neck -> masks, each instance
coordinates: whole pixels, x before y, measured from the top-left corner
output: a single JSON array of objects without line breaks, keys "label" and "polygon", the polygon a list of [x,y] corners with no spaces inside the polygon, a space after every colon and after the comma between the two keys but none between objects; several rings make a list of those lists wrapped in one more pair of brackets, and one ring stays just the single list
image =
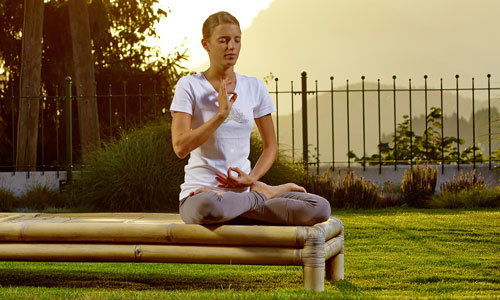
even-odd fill
[{"label": "neck", "polygon": [[222,78],[233,79],[235,78],[234,66],[228,67],[223,67],[211,65],[204,73],[207,78],[214,79],[218,80]]}]

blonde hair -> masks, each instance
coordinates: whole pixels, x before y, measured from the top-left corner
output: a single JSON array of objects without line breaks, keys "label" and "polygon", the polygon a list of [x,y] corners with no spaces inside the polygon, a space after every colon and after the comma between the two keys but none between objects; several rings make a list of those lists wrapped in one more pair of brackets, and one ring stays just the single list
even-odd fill
[{"label": "blonde hair", "polygon": [[224,11],[220,11],[211,15],[207,18],[203,24],[202,30],[203,38],[205,40],[210,38],[216,26],[228,23],[237,25],[239,27],[240,25],[238,21],[234,16],[229,13]]}]

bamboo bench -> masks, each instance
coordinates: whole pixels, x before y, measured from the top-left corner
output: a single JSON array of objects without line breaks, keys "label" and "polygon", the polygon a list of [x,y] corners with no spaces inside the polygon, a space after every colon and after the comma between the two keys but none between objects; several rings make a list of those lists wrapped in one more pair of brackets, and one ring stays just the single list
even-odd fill
[{"label": "bamboo bench", "polygon": [[99,213],[82,214],[0,213],[0,260],[7,261],[88,262],[147,262],[269,265],[292,265],[303,266],[303,277],[305,290],[324,291],[325,272],[327,280],[341,280],[344,276],[344,239],[342,222],[334,216],[325,222],[310,226],[227,225],[213,225],[209,226],[188,224],[184,224],[178,214]]}]

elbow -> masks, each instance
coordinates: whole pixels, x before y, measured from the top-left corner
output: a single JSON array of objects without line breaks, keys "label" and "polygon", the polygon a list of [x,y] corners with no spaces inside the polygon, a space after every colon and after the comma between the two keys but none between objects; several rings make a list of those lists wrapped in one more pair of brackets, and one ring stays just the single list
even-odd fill
[{"label": "elbow", "polygon": [[173,145],[174,152],[178,158],[179,157],[181,159],[185,158],[189,153],[190,152],[177,145]]}]

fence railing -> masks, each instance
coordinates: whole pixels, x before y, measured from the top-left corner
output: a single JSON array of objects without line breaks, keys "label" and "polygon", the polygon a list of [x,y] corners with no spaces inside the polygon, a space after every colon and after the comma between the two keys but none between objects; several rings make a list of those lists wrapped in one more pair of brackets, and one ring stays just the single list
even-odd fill
[{"label": "fence railing", "polygon": [[[307,76],[304,71],[301,75],[301,90],[294,89],[294,81],[290,82],[290,90],[280,90],[279,79],[275,78],[274,90],[270,92],[274,97],[277,110],[275,118],[278,141],[281,147],[285,146],[294,161],[298,160],[307,165],[315,165],[318,174],[320,164],[350,166],[354,163],[362,165],[364,169],[369,164],[378,165],[380,174],[383,165],[393,164],[395,169],[400,164],[412,165],[417,163],[415,154],[418,150],[427,154],[419,162],[441,164],[443,173],[445,164],[456,164],[459,170],[462,163],[471,163],[475,169],[476,163],[484,163],[477,140],[477,131],[478,127],[476,123],[478,96],[483,96],[481,103],[483,107],[482,113],[481,140],[487,140],[486,152],[489,170],[498,159],[494,154],[498,148],[500,126],[499,117],[500,97],[491,94],[500,88],[491,86],[491,75],[485,76],[487,86],[477,87],[473,77],[470,87],[460,86],[459,75],[454,76],[454,86],[445,88],[441,77],[439,88],[428,88],[428,75],[423,76],[423,87],[415,87],[410,78],[405,88],[398,85],[396,76],[392,77],[391,85],[382,87],[379,79],[374,83],[370,83],[374,88],[367,88],[365,75],[353,88],[348,79],[343,87],[334,88],[334,77],[329,77],[329,89],[319,89],[317,79],[311,89]],[[398,134],[399,125],[405,120],[400,112],[406,106],[407,123],[409,127],[406,132],[409,142],[409,158],[398,157]],[[391,119],[390,134],[384,138],[393,152],[390,160],[383,160],[382,145],[382,112]],[[416,116],[415,109],[418,105],[422,106],[420,110],[423,120],[423,136],[425,149],[416,149],[414,144],[417,137],[414,125]],[[353,116],[360,124],[359,135],[362,158],[355,161],[350,154],[353,150],[352,139]],[[429,155],[430,147],[436,148],[428,138],[435,127],[440,127],[436,135],[440,136],[440,159],[433,158]],[[367,137],[368,127],[378,149],[375,160],[367,158]],[[285,105],[288,113],[285,128],[291,128],[291,132],[284,135],[279,131],[284,125],[282,120],[284,116],[280,112]],[[429,109],[430,93],[434,93],[434,107],[441,109],[438,115],[431,115]],[[467,150],[462,145],[464,128],[470,132],[470,146]],[[296,136],[297,122],[302,122],[302,131],[299,135],[302,139],[302,143],[298,145]],[[372,123],[368,123],[366,109],[369,95],[372,99],[369,113]],[[340,154],[346,159],[337,159],[340,145],[346,147],[345,152]],[[428,122],[432,117],[439,116],[440,126]],[[464,150],[468,151],[472,158],[463,162]],[[357,112],[351,108],[354,101],[360,102]],[[345,117],[342,125],[334,119],[340,117]],[[329,149],[327,155],[321,150],[326,144]],[[337,135],[342,132],[346,135],[339,141]],[[336,107],[340,104],[344,106],[340,113]],[[467,121],[466,113],[470,113],[471,122]],[[450,145],[449,135],[453,138],[454,145]],[[310,125],[314,126],[312,141]],[[446,157],[448,151],[456,154]],[[455,110],[449,107],[451,102],[455,106]],[[308,149],[311,145],[315,148],[312,152]],[[444,117],[451,110],[452,116]],[[314,105],[312,113],[307,110]],[[296,153],[301,148],[302,156]],[[322,129],[326,133],[320,138]],[[385,97],[385,105],[380,104]],[[462,101],[470,101],[466,105]],[[487,114],[487,122],[483,119]]]},{"label": "fence railing", "polygon": [[[428,77],[424,76],[423,87],[415,87],[410,78],[407,87],[400,87],[394,75],[390,86],[382,86],[379,79],[376,83],[368,82],[363,75],[360,82],[353,84],[347,80],[344,87],[334,88],[334,77],[329,78],[329,89],[319,89],[317,79],[311,89],[306,72],[301,73],[301,88],[296,91],[292,80],[289,90],[280,90],[279,79],[275,78],[274,89],[268,92],[273,95],[277,110],[275,114],[275,127],[280,148],[288,151],[294,161],[312,167],[319,173],[320,165],[343,166],[351,167],[355,163],[365,167],[369,164],[379,165],[379,173],[384,165],[416,164],[415,152],[428,152],[430,149],[415,149],[415,121],[420,111],[425,141],[421,145],[437,148],[427,139],[429,130],[435,124],[428,124],[430,114],[429,107],[433,103],[441,110],[440,121],[441,155],[439,160],[425,160],[432,163],[445,164],[456,164],[458,169],[465,162],[461,160],[464,149],[459,141],[467,135],[462,132],[468,130],[472,138],[467,141],[473,149],[471,163],[475,165],[486,161],[477,157],[479,146],[486,150],[489,168],[498,161],[494,154],[500,147],[498,146],[500,97],[493,95],[500,87],[491,87],[491,75],[486,75],[486,86],[476,87],[473,78],[470,87],[460,86],[459,75],[455,76],[453,87],[445,87],[441,78],[439,88],[428,88]],[[72,93],[72,83],[69,78],[65,87],[53,86],[53,95],[47,95],[47,89],[43,90],[40,100],[40,109],[37,171],[73,169],[73,160],[78,161],[81,154],[77,122],[76,105],[71,104],[84,96]],[[132,87],[125,82],[119,87],[108,85],[108,92],[94,95],[98,103],[101,137],[106,140],[116,137],[120,130],[134,127],[161,115],[167,114],[171,99],[162,91],[158,91],[156,81],[146,94],[140,84]],[[0,134],[2,140],[0,170],[16,172],[16,145],[17,109],[20,101],[30,101],[16,95],[14,87],[10,85],[11,95],[0,98],[1,117],[0,124],[4,129]],[[407,116],[409,147],[409,157],[399,157],[398,139],[393,140],[392,135],[398,132],[398,127],[404,119],[405,112]],[[376,159],[367,158],[367,148],[382,144],[385,140],[393,149],[393,157],[389,160],[383,160],[381,147],[379,147]],[[456,159],[447,159],[445,155],[444,142],[447,135],[455,138]],[[480,118],[483,124],[481,130],[486,133],[477,135],[477,102],[484,106]],[[358,148],[362,153],[361,159],[354,160],[350,153]],[[478,144],[477,137],[487,142],[487,147]],[[470,123],[464,116],[471,114]],[[451,116],[444,115],[451,110]],[[463,101],[470,101],[467,106]],[[446,129],[447,124],[453,128]]]},{"label": "fence railing", "polygon": [[99,90],[107,90],[107,93],[101,93],[90,96],[77,95],[71,79],[68,77],[63,84],[50,87],[51,94],[49,96],[47,88],[41,87],[41,96],[36,98],[39,104],[37,159],[36,168],[29,166],[16,166],[16,152],[19,105],[20,101],[33,101],[33,97],[20,97],[14,84],[10,83],[8,93],[0,97],[0,171],[16,173],[16,169],[26,169],[28,177],[30,170],[44,171],[54,171],[71,170],[79,167],[73,162],[78,162],[81,157],[81,150],[77,106],[77,102],[81,99],[93,98],[97,100],[98,107],[99,129],[101,140],[106,141],[119,137],[120,131],[140,126],[150,121],[168,113],[170,99],[164,91],[158,91],[157,82],[152,80],[147,88],[148,92],[143,93],[143,84],[132,85],[125,82],[118,87],[110,85],[100,86]]}]

